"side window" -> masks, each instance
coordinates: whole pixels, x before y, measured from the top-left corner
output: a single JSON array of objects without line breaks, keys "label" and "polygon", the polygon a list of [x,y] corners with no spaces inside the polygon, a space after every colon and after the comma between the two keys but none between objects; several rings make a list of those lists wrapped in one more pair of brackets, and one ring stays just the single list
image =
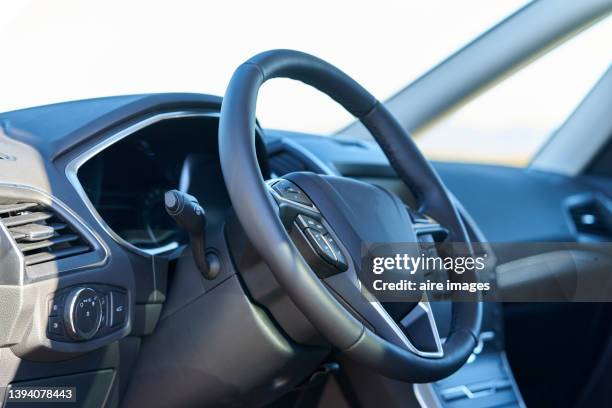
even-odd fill
[{"label": "side window", "polygon": [[571,113],[611,64],[610,43],[612,36],[612,17],[607,17],[493,86],[430,126],[417,132],[415,136],[418,144],[428,157],[435,160],[501,164],[522,167],[527,165],[538,150]]}]

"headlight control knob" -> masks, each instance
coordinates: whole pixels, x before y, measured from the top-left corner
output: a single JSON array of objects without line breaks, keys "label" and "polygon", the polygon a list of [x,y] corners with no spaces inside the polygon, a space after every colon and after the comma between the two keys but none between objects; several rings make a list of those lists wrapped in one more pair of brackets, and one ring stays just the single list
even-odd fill
[{"label": "headlight control knob", "polygon": [[64,316],[66,331],[74,340],[85,340],[90,339],[95,336],[99,329],[101,324],[102,314],[101,295],[97,293],[94,289],[86,287],[79,287],[70,291],[66,299],[64,310]]}]

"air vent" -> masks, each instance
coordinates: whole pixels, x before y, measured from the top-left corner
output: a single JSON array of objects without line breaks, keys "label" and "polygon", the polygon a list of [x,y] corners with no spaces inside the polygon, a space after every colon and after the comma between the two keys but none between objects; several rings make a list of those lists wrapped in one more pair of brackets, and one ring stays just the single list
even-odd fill
[{"label": "air vent", "polygon": [[605,237],[612,237],[612,232],[611,215],[606,207],[598,199],[594,199],[572,206],[569,210],[576,229],[579,233],[595,235]]},{"label": "air vent", "polygon": [[16,242],[18,247],[24,256],[26,266],[40,264],[88,252],[92,250],[89,244],[51,209],[35,202],[21,202],[23,203],[0,204],[0,222],[2,222]]},{"label": "air vent", "polygon": [[274,173],[275,176],[280,177],[292,172],[301,171],[306,171],[310,170],[306,164],[301,160],[293,154],[285,150],[281,150],[281,151],[277,153],[272,155],[269,159],[269,164],[271,172]]}]

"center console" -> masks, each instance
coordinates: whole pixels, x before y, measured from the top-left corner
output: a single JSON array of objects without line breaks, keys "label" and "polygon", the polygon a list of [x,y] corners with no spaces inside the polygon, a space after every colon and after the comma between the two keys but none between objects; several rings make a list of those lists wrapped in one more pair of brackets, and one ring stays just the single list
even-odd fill
[{"label": "center console", "polygon": [[480,334],[478,344],[466,364],[458,371],[452,375],[435,383],[414,385],[414,393],[422,408],[490,408],[494,407],[515,408],[525,408],[524,403],[503,349],[503,343],[495,331],[484,331]]}]

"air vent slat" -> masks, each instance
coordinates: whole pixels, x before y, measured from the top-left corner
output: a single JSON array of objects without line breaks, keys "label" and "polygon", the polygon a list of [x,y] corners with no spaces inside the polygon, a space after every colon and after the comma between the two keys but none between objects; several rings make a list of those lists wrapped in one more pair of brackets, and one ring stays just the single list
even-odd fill
[{"label": "air vent slat", "polygon": [[55,230],[51,226],[40,224],[31,223],[31,224],[20,225],[20,226],[9,228],[10,233],[19,236],[19,240],[23,240],[31,242],[44,240],[53,237],[55,234]]},{"label": "air vent slat", "polygon": [[27,234],[23,233],[14,231],[8,230],[15,241],[19,241],[25,238]]},{"label": "air vent slat", "polygon": [[52,261],[58,259],[76,255],[84,253],[90,251],[90,248],[87,246],[74,246],[50,252],[52,251],[41,252],[34,254],[25,256],[25,262],[26,266],[29,266],[46,262]]},{"label": "air vent slat", "polygon": [[77,240],[80,238],[74,234],[63,235],[57,236],[47,240],[39,241],[30,243],[18,244],[18,247],[23,253],[38,249],[47,248],[56,245],[68,242],[72,242]]},{"label": "air vent slat", "polygon": [[5,214],[13,212],[19,212],[24,211],[31,208],[37,207],[38,205],[39,204],[35,203],[28,202],[28,203],[6,204],[0,205],[0,214]]},{"label": "air vent slat", "polygon": [[[26,232],[21,231],[19,227],[14,227],[9,229],[9,231],[11,235],[16,241],[20,241],[26,238],[27,236]],[[49,225],[54,231],[56,233],[66,228],[66,224],[60,223],[54,223]]]},{"label": "air vent slat", "polygon": [[4,204],[0,205],[0,223],[3,223],[16,243],[18,248],[24,256],[26,266],[36,265],[89,252],[93,249],[90,245],[78,231],[72,227],[58,214],[52,208],[39,203],[27,202],[6,204],[8,200],[0,198]]},{"label": "air vent slat", "polygon": [[44,221],[53,217],[52,213],[44,211],[37,212],[33,212],[27,213],[20,215],[14,216],[10,216],[2,219],[4,225],[8,228],[15,226]]},{"label": "air vent slat", "polygon": [[67,225],[63,223],[53,223],[49,225],[56,231],[56,232],[61,230],[65,229]]}]

